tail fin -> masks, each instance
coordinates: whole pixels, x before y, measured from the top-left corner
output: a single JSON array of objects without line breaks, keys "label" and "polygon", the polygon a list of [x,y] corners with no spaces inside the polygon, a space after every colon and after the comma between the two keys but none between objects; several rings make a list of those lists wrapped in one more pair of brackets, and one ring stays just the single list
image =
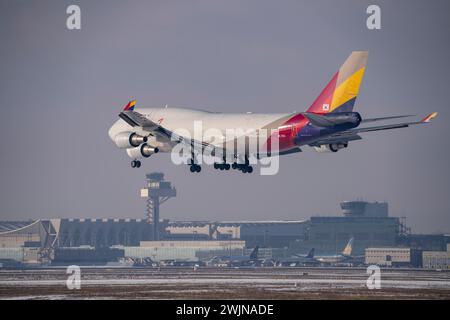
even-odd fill
[{"label": "tail fin", "polygon": [[353,51],[338,71],[323,90],[306,112],[322,113],[343,112],[352,112],[355,102],[364,73],[368,58],[368,51]]},{"label": "tail fin", "polygon": [[258,254],[259,246],[256,246],[252,252],[251,251],[250,258],[252,260],[257,260],[258,258]]},{"label": "tail fin", "polygon": [[307,255],[306,258],[314,258],[314,254],[315,250],[316,249],[312,248]]},{"label": "tail fin", "polygon": [[351,238],[344,249],[342,253],[342,255],[347,256],[351,256],[352,252],[352,246],[354,238]]}]

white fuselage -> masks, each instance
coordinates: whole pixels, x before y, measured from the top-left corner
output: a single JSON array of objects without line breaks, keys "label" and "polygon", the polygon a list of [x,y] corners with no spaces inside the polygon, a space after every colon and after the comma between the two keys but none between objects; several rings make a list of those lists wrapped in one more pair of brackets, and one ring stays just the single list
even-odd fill
[{"label": "white fuselage", "polygon": [[[278,114],[228,113],[218,113],[189,109],[168,107],[170,108],[139,108],[135,110],[153,122],[173,132],[180,132],[185,137],[187,133],[193,138],[216,146],[220,146],[227,141],[230,136],[227,131],[232,131],[254,137],[255,130],[260,130],[273,124],[277,127],[276,122],[291,115],[288,113]],[[138,127],[132,127],[121,119],[118,119],[109,130],[109,136],[114,141],[116,135],[122,132],[132,131],[138,134],[147,136],[148,132]],[[148,143],[163,152],[170,152],[174,145],[165,140],[150,136]],[[221,139],[217,139],[218,132],[222,135]],[[214,139],[208,136],[210,134],[215,135]],[[237,152],[242,152],[245,150],[237,150]],[[233,136],[232,140],[237,137]]]}]

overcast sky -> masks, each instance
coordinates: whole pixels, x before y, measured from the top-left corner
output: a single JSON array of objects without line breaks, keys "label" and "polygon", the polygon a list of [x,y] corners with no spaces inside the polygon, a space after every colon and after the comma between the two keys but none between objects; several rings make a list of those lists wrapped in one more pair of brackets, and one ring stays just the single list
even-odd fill
[{"label": "overcast sky", "polygon": [[[414,232],[450,232],[449,115],[450,69],[450,1],[334,1],[249,1],[43,1],[0,0],[0,104],[1,108],[0,145],[0,219],[19,220],[42,217],[144,217],[145,202],[139,198],[139,188],[145,184],[145,172],[162,171],[178,190],[178,197],[163,204],[162,217],[180,220],[225,220],[306,219],[313,215],[340,215],[339,201],[359,198],[389,202],[391,215],[404,216]],[[441,112],[431,125],[363,134],[363,140],[350,143],[349,148],[334,154],[318,154],[306,147],[303,153],[282,157],[280,171],[276,176],[245,175],[236,171],[223,172],[207,167],[199,174],[191,174],[186,166],[173,166],[167,153],[150,157],[139,170],[130,168],[130,159],[109,140],[107,131],[129,99],[136,98],[139,106],[185,106],[225,112],[286,112],[306,110],[352,50],[369,50],[369,61],[355,109],[365,117],[407,114],[425,115],[433,111]],[[81,8],[82,30],[70,31],[66,28],[66,7],[77,3]],[[381,6],[381,30],[371,31],[366,28],[366,8],[370,3]]]}]

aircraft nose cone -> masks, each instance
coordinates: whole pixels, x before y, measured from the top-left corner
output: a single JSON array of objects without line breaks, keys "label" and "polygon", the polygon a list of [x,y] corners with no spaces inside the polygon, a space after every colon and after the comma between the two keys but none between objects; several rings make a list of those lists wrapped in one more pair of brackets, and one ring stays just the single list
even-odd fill
[{"label": "aircraft nose cone", "polygon": [[114,140],[115,134],[114,126],[111,126],[108,131],[108,134],[111,140]]}]

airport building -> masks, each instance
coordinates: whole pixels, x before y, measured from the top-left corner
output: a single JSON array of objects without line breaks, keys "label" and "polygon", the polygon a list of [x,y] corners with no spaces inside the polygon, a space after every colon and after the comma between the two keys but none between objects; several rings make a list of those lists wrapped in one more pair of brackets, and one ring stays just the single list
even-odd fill
[{"label": "airport building", "polygon": [[[0,222],[0,260],[11,260],[29,263],[47,263],[51,261],[58,263],[64,263],[85,257],[95,263],[114,261],[121,257],[140,258],[149,258],[155,261],[171,259],[207,259],[213,256],[230,254],[235,255],[248,255],[252,248],[260,246],[259,254],[261,258],[289,257],[293,254],[305,254],[314,248],[317,255],[334,255],[340,253],[352,237],[353,239],[352,255],[364,255],[366,248],[406,247],[426,251],[443,251],[450,242],[450,237],[445,235],[411,235],[400,218],[388,216],[388,203],[356,201],[341,202],[342,216],[313,216],[309,220],[277,221],[171,221],[159,218],[159,205],[176,194],[175,188],[159,173],[147,175],[147,185],[140,191],[147,202],[146,216],[142,219],[46,219],[32,221]],[[158,224],[153,222],[158,217]]]},{"label": "airport building", "polygon": [[149,258],[153,261],[158,262],[166,260],[185,260],[189,261],[208,260],[215,256],[228,255],[244,255],[245,242],[240,240],[227,240],[221,241],[214,240],[200,241],[192,240],[190,241],[142,241],[140,246],[135,247],[129,246],[123,248],[125,252],[125,257],[130,258],[137,258],[142,259]]},{"label": "airport building", "polygon": [[245,241],[246,247],[254,247],[257,245],[261,247],[287,248],[291,242],[299,239],[303,239],[308,225],[306,220],[298,221],[228,221],[223,222],[205,221],[196,221],[192,222],[186,221],[178,221],[168,222],[166,230],[166,235],[167,239],[187,239],[191,240],[198,239],[225,240],[223,239],[239,239]]},{"label": "airport building", "polygon": [[450,244],[447,244],[447,246],[446,251],[424,251],[423,254],[423,268],[432,269],[450,270]]},{"label": "airport building", "polygon": [[3,265],[13,265],[18,263],[37,264],[50,261],[50,248],[54,245],[57,239],[57,235],[53,224],[58,222],[51,220],[38,220],[34,221],[24,221],[0,222],[0,262]]},{"label": "airport building", "polygon": [[422,264],[422,253],[421,251],[409,248],[389,247],[385,247],[383,248],[369,248],[365,249],[365,264],[370,265],[376,265],[390,267],[420,267]]},{"label": "airport building", "polygon": [[59,223],[58,234],[58,246],[63,247],[77,247],[81,246],[102,247],[109,247],[117,245],[128,246],[139,246],[141,241],[145,241],[152,240],[153,234],[153,225],[148,223],[143,219],[58,219]]},{"label": "airport building", "polygon": [[339,254],[344,249],[350,238],[354,238],[352,254],[363,255],[365,248],[377,246],[395,246],[397,240],[403,229],[400,219],[395,217],[389,217],[388,212],[388,204],[376,202],[372,203],[361,201],[347,201],[341,203],[341,207],[343,216],[331,216],[325,217],[319,216],[311,217],[308,223],[304,237],[297,240],[291,243],[290,250],[293,253],[297,253],[306,254],[311,248],[315,248],[317,255]]},{"label": "airport building", "polygon": [[412,248],[425,251],[446,251],[447,246],[450,242],[450,235],[442,234],[401,234],[398,239],[397,244],[399,246]]}]

